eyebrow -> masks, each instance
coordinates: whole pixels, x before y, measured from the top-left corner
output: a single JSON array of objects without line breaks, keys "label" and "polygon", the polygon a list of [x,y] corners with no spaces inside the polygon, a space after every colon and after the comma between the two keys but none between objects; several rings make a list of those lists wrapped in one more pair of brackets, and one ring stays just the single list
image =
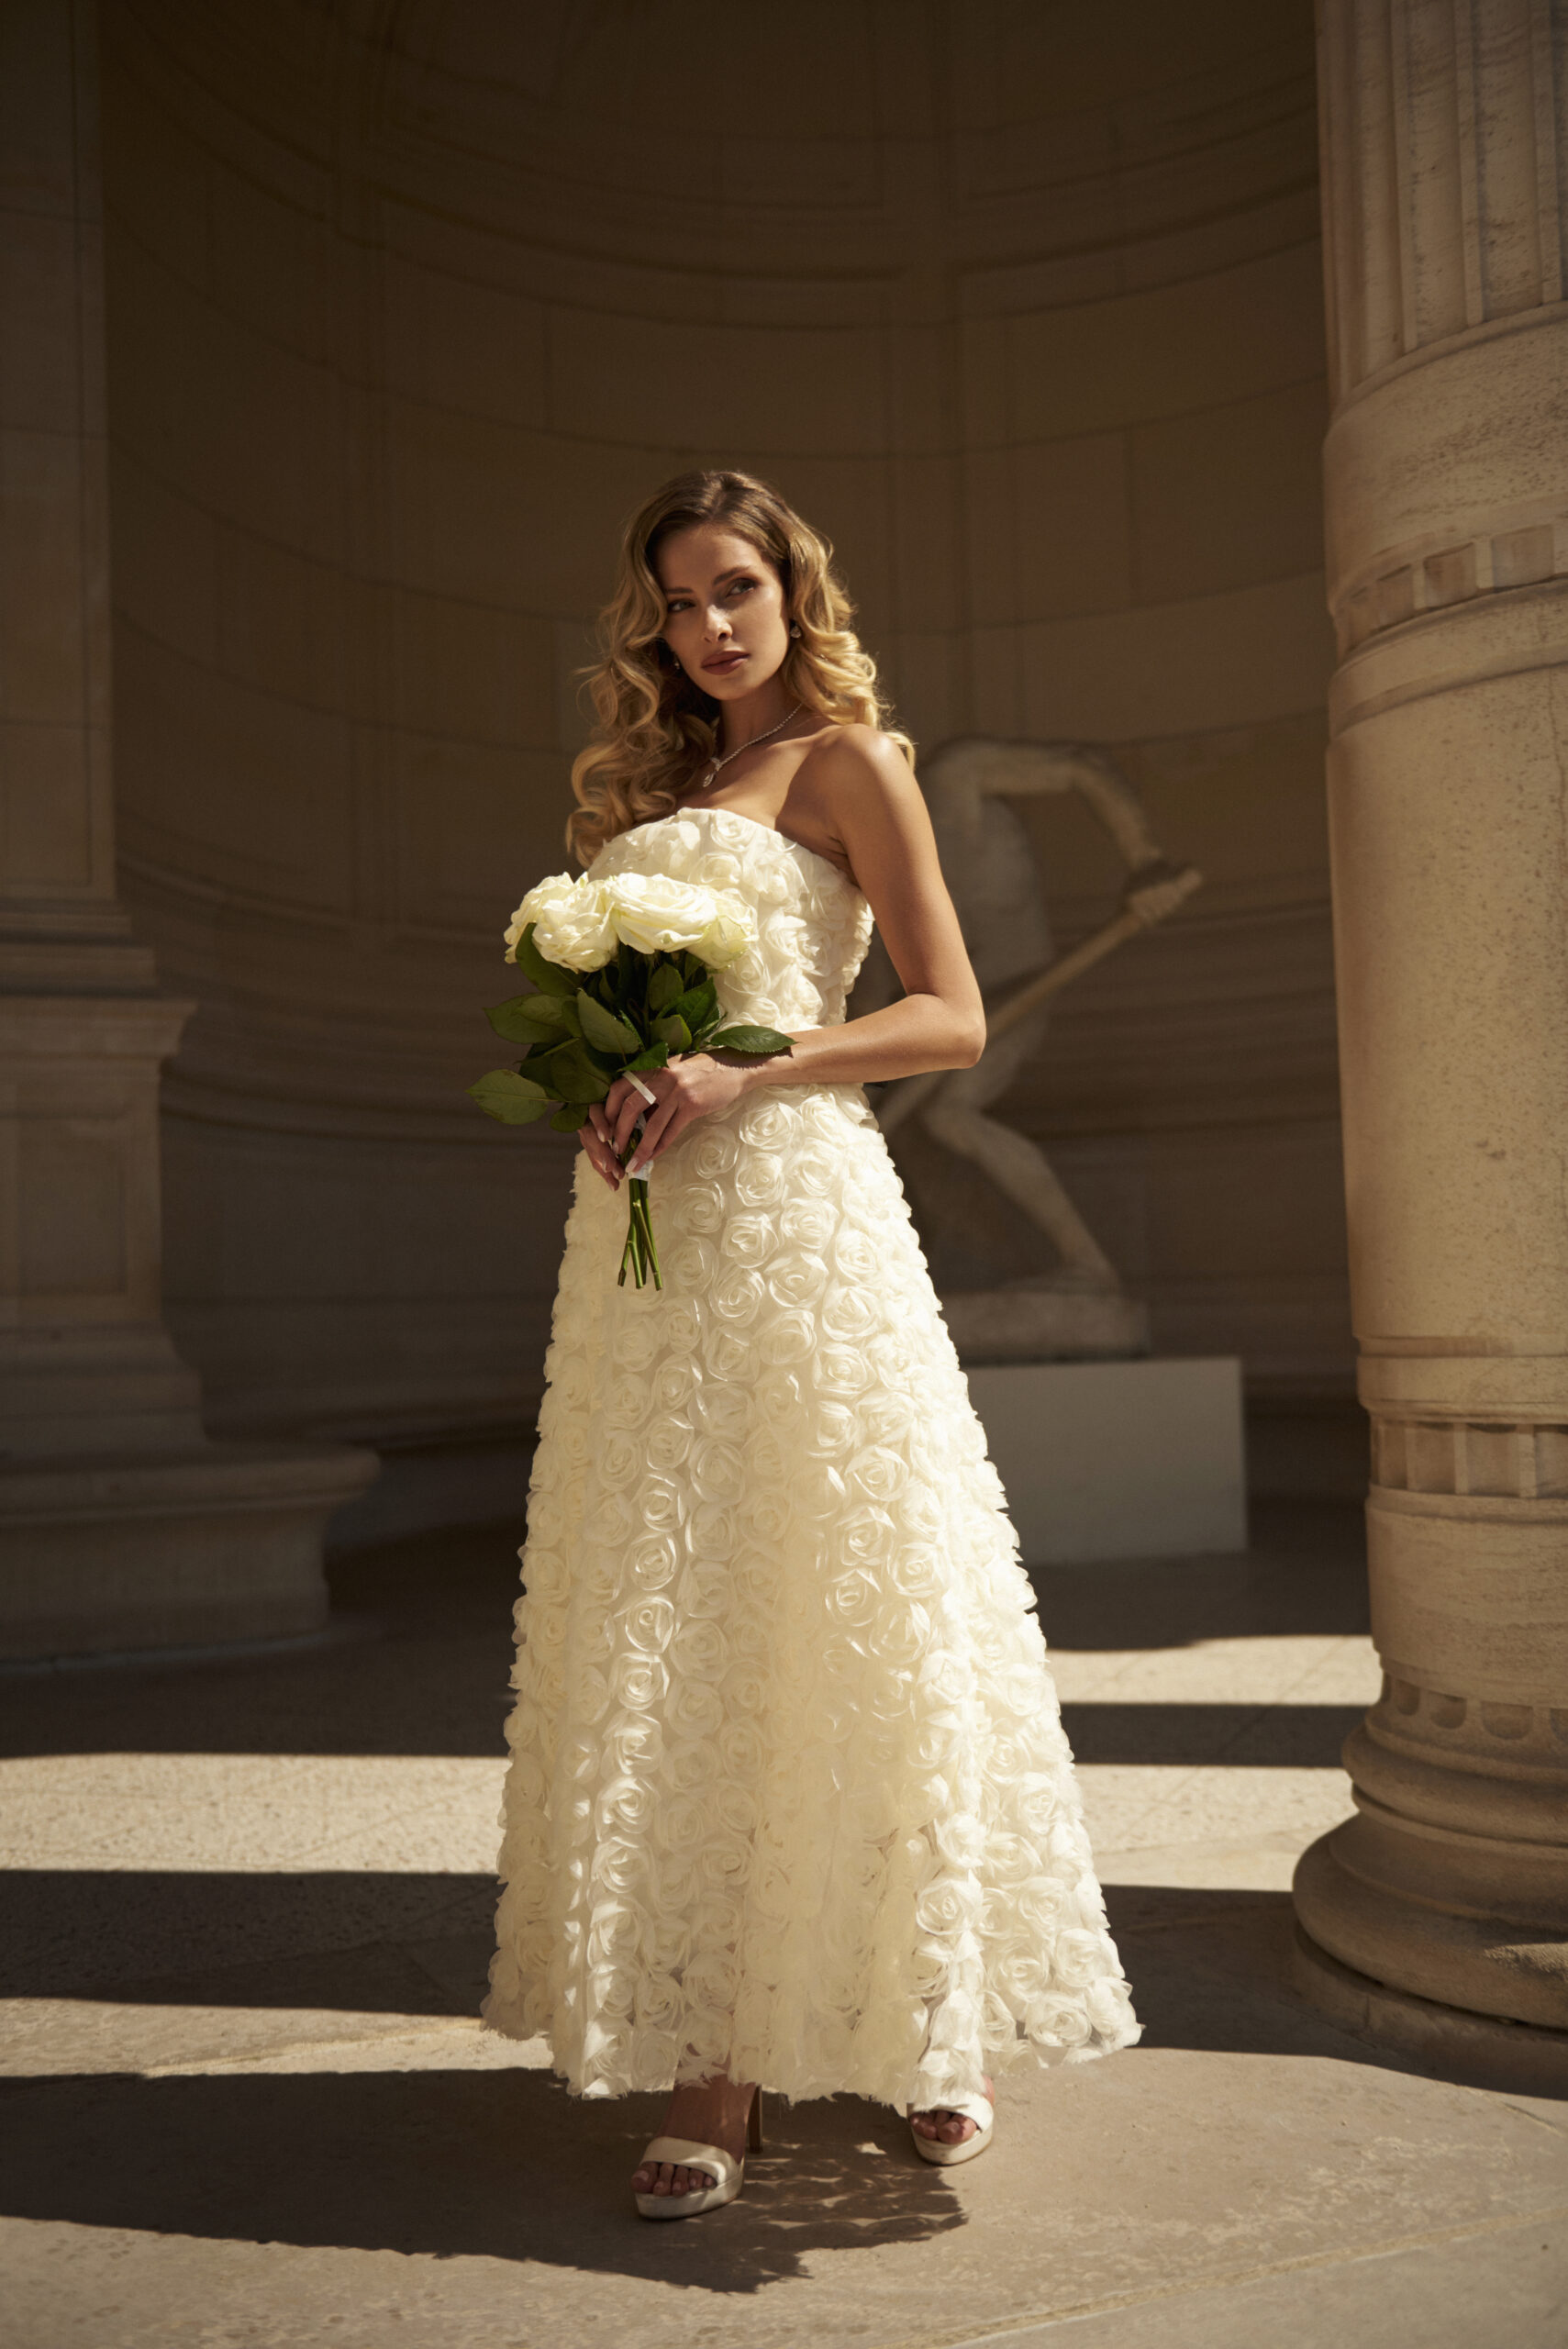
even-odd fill
[{"label": "eyebrow", "polygon": [[[716,586],[754,569],[754,564],[743,563],[730,567],[716,575],[713,583]],[[681,584],[672,584],[662,589],[667,598],[678,595],[693,596],[696,591]]]}]

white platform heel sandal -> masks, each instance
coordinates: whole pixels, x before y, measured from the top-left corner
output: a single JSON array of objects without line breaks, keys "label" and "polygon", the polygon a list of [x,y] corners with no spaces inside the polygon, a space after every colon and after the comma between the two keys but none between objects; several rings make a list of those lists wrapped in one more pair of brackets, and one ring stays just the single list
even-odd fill
[{"label": "white platform heel sandal", "polygon": [[915,2108],[906,2108],[906,2117],[911,2124],[911,2135],[916,2150],[924,2160],[937,2165],[953,2165],[975,2158],[990,2145],[994,2136],[995,2107],[991,2099],[981,2097],[955,2097],[930,2110],[955,2114],[975,2121],[974,2133],[958,2142],[927,2138],[912,2127]]},{"label": "white platform heel sandal", "polygon": [[[713,2176],[715,2184],[684,2195],[636,2192],[634,2198],[640,2215],[651,2220],[670,2220],[694,2216],[732,2201],[739,2196],[744,2180],[745,2154],[738,2160],[717,2146],[661,2135],[647,2144],[642,2164],[664,2164],[704,2171]],[[747,2151],[762,2150],[762,2089],[754,2090],[747,2124]]]}]

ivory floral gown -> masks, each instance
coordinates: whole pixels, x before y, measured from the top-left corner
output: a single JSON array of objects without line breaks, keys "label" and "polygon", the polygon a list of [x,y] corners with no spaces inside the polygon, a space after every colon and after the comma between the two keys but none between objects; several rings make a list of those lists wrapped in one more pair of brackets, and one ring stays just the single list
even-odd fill
[{"label": "ivory floral gown", "polygon": [[[700,1124],[652,1170],[651,1202],[665,1289],[617,1287],[627,1209],[580,1155],[552,1331],[523,1562],[495,1954],[484,2020],[513,2038],[545,2034],[572,2089],[593,2097],[661,2088],[717,2068],[797,2099],[849,2090],[896,2105],[938,2106],[1020,2060],[1076,2061],[1132,2043],[1139,2032],[1106,1919],[1029,1585],[891,1159],[860,1087],[828,1084],[763,1088]],[[740,891],[758,916],[760,943],[717,981],[730,1017],[794,1030],[839,1022],[873,928],[865,898],[830,863],[752,819],[713,808],[683,811],[617,836],[592,872],[657,874]]]}]

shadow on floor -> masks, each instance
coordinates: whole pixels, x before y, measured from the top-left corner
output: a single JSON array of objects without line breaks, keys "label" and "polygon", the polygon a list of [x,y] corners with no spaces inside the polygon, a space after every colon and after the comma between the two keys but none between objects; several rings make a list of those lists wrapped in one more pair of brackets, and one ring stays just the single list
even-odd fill
[{"label": "shadow on floor", "polygon": [[962,2210],[941,2173],[917,2161],[902,2123],[887,2109],[848,2098],[795,2107],[769,2101],[766,2146],[747,2171],[760,2188],[696,2229],[638,2221],[626,2182],[662,2117],[662,2098],[574,2101],[546,2074],[512,2070],[39,2079],[4,2091],[8,2151],[0,2160],[0,2210],[14,2217],[226,2241],[381,2249],[413,2254],[529,2260],[745,2294],[803,2272],[809,2256],[828,2250],[922,2242],[962,2224]]},{"label": "shadow on floor", "polygon": [[[488,1875],[335,1871],[17,1871],[0,1876],[6,1922],[0,1946],[0,1998],[108,1998],[131,2003],[333,2009],[417,2015],[469,2015],[477,2010],[491,1949],[496,1884]],[[1284,1900],[1283,1894],[1106,1886],[1115,1933],[1206,1927]]]},{"label": "shadow on floor", "polygon": [[[117,1664],[17,1676],[6,1682],[0,1755],[123,1751],[495,1755],[502,1752],[513,1650],[511,1615],[519,1586],[515,1525],[424,1535],[330,1562],[335,1620],[364,1634],[306,1649],[173,1664]],[[1033,1575],[1048,1643],[1060,1650],[1151,1649],[1211,1639],[1365,1632],[1367,1598],[1361,1510],[1344,1504],[1261,1504],[1254,1511],[1253,1547],[1239,1557],[1042,1569]],[[1166,1754],[1084,1753],[1083,1758],[1186,1759],[1186,1749]]]},{"label": "shadow on floor", "polygon": [[[191,1876],[56,1878],[54,1908],[20,1933],[0,1987],[7,1997],[105,1999],[126,2005],[473,2019],[485,1992],[495,1889],[488,1877]],[[1358,2052],[1298,2003],[1287,1990],[1292,1910],[1286,1894],[1111,1884],[1105,1887],[1110,1921],[1151,2045],[1263,2053]],[[35,1898],[51,1887],[42,1876],[14,1880]]]},{"label": "shadow on floor", "polygon": [[1117,1702],[1080,1701],[1062,1705],[1062,1719],[1075,1759],[1080,1764],[1136,1764],[1199,1766],[1216,1764],[1253,1767],[1338,1767],[1345,1738],[1365,1719],[1365,1706],[1197,1702]]},{"label": "shadow on floor", "polygon": [[1369,1631],[1363,1511],[1359,1502],[1254,1503],[1249,1551],[1238,1555],[1035,1569],[1031,1575],[1047,1642],[1056,1650],[1140,1650],[1187,1645],[1200,1641],[1307,1634],[1355,1635]]},{"label": "shadow on floor", "polygon": [[[746,2293],[806,2272],[813,2255],[831,2249],[920,2243],[960,2226],[964,2213],[949,2180],[917,2161],[901,2121],[885,2108],[852,2099],[769,2108],[767,2146],[752,2172],[755,2191],[702,2229],[640,2226],[628,2210],[625,2179],[662,2114],[660,2097],[578,2102],[539,2070],[408,2069],[365,2042],[347,2071],[330,2049],[295,2048],[290,2072],[39,2077],[0,2089],[0,2212],[18,2218],[222,2241],[382,2249],[436,2257],[484,2256]],[[1405,2073],[1418,2067],[1338,2032],[1284,1988],[1292,1921],[1284,1895],[1108,1887],[1111,1919],[1144,2021],[1146,2047],[1338,2061]],[[358,1951],[273,1971],[274,1990],[317,2005],[336,1993],[343,2004],[368,2004],[384,1952]],[[428,2011],[472,2012],[487,1945],[470,1937],[445,1952],[451,1995]],[[220,2001],[239,1975],[182,1985],[185,1998]],[[259,2003],[253,1978],[236,2003]]]}]

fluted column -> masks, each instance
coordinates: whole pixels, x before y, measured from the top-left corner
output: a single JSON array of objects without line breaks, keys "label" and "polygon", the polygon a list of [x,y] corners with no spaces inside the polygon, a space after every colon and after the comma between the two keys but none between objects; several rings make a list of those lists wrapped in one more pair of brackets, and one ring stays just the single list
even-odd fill
[{"label": "fluted column", "polygon": [[1385,1670],[1383,1694],[1346,1748],[1359,1813],[1306,1854],[1296,1879],[1305,1978],[1326,1999],[1413,2044],[1491,2037],[1525,2065],[1568,2066],[1568,306],[1563,302],[1564,214],[1568,207],[1568,0],[1322,0],[1320,61],[1328,299],[1336,406],[1325,453],[1330,596],[1342,654],[1332,689],[1329,791],[1353,1307],[1374,1458],[1368,1518],[1373,1627]]}]

